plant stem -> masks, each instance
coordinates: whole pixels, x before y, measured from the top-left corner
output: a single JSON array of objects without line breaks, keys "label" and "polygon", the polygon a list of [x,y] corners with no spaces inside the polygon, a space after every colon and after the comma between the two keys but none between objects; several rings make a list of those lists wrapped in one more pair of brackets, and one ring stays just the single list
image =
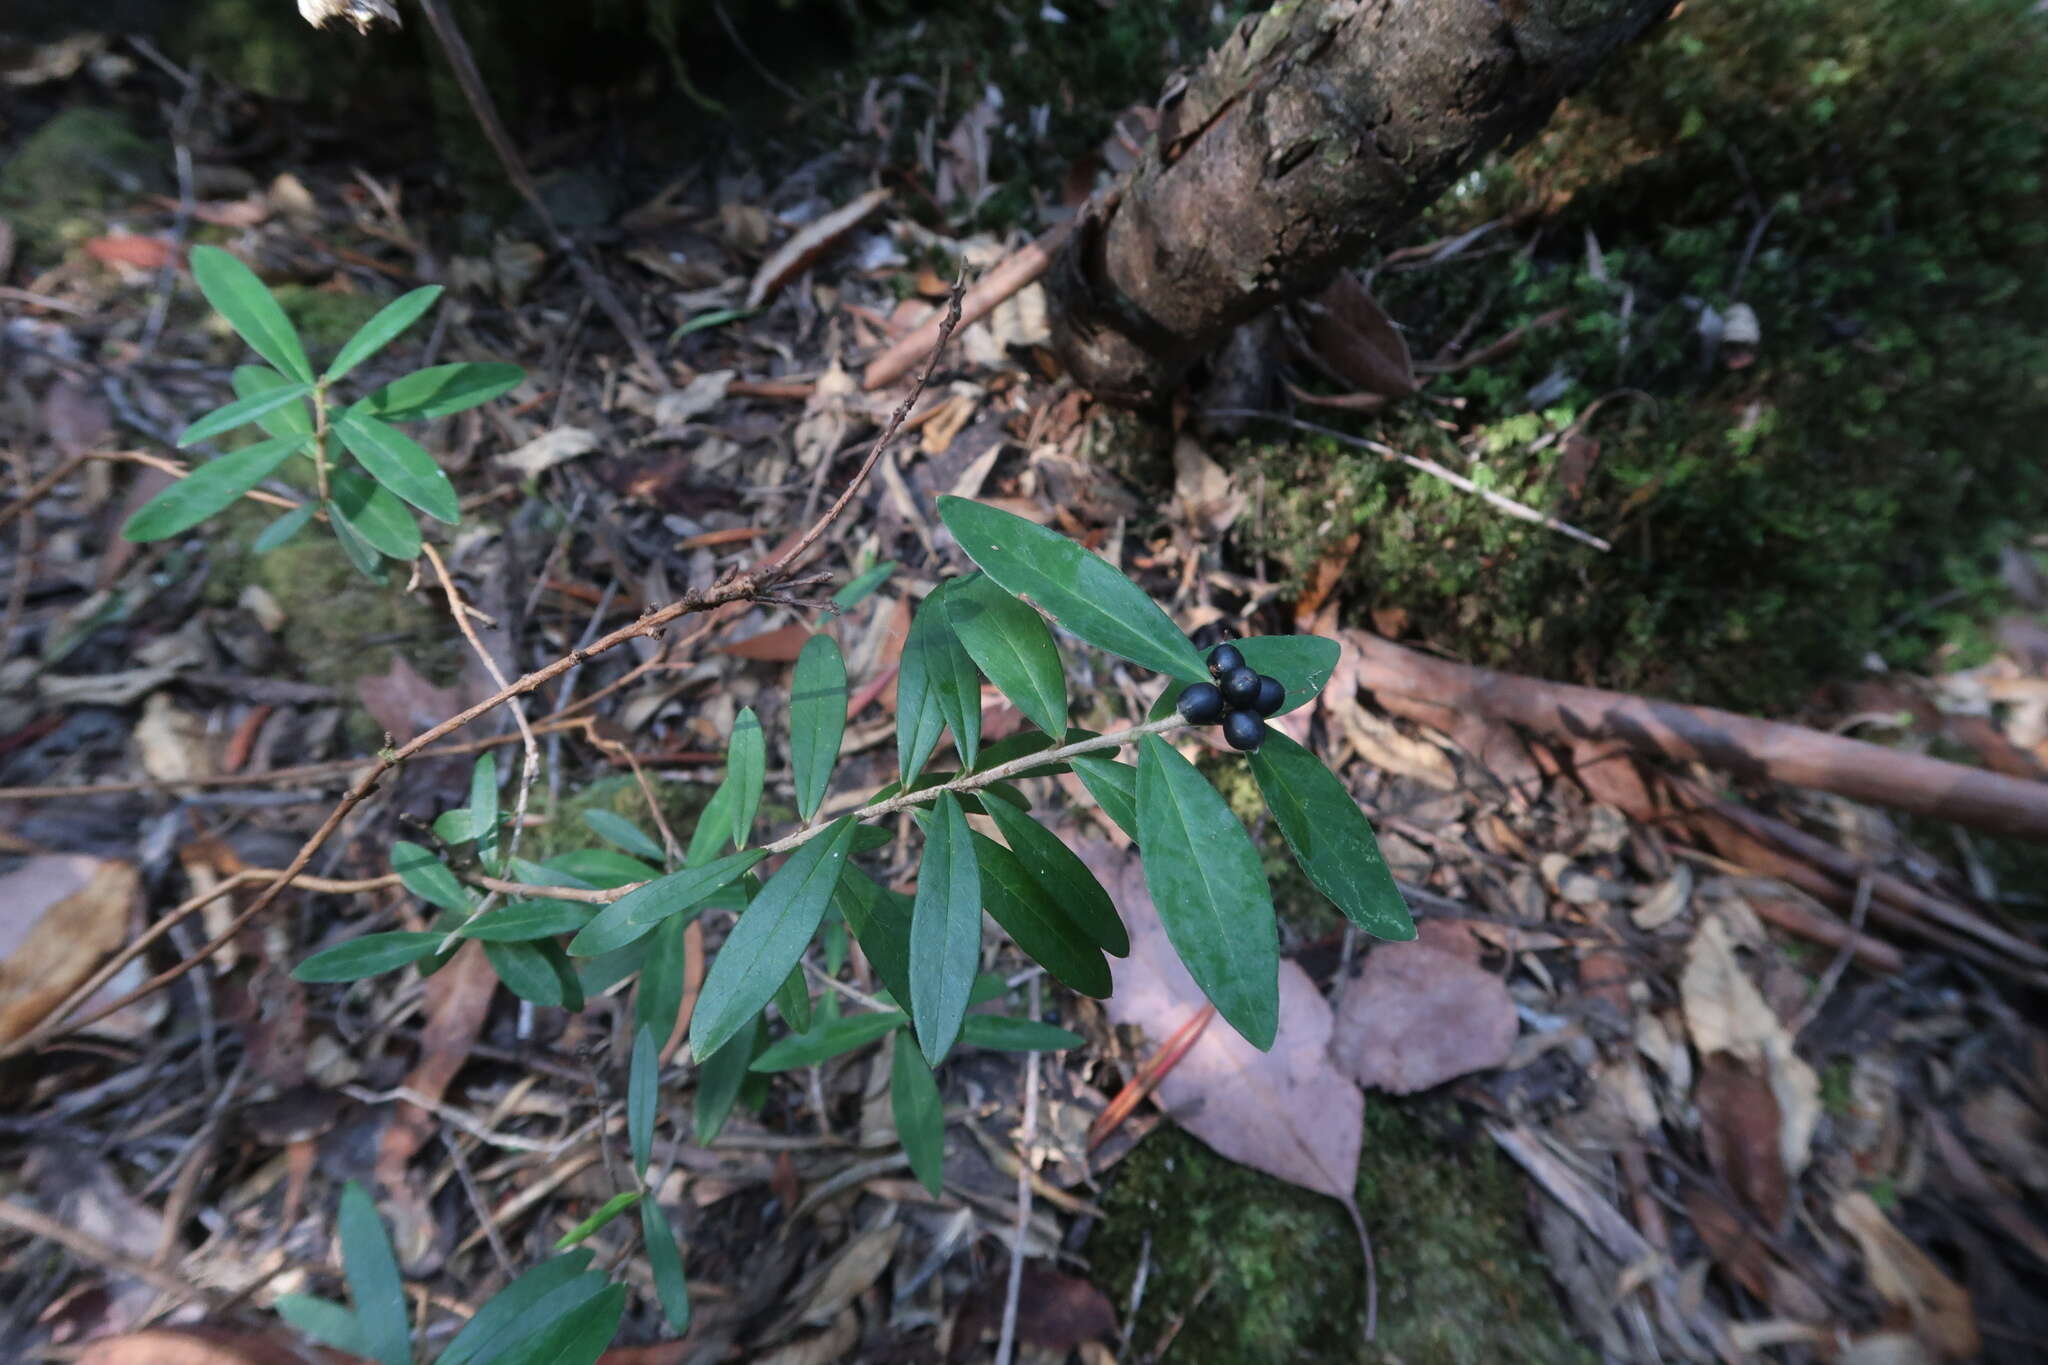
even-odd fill
[{"label": "plant stem", "polygon": [[315,413],[315,428],[312,455],[315,464],[317,493],[320,506],[324,510],[329,501],[328,474],[325,450],[329,429],[325,386],[324,382],[315,384],[312,396]]}]

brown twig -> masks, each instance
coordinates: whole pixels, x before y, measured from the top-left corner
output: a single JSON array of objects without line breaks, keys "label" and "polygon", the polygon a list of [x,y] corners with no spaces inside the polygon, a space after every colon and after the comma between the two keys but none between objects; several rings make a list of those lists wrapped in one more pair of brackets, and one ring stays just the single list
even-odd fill
[{"label": "brown twig", "polygon": [[964,303],[957,289],[953,294],[949,317],[929,319],[895,342],[867,366],[861,385],[868,392],[886,387],[909,371],[919,356],[943,347],[942,337],[949,337],[955,327],[979,321],[997,306],[1043,275],[1071,231],[1071,224],[1060,224],[1002,261],[981,278],[965,296]]},{"label": "brown twig", "polygon": [[93,457],[86,452],[69,456],[48,473],[28,485],[17,500],[0,509],[0,528],[4,528],[14,518],[21,515],[47,495],[54,487]]},{"label": "brown twig", "polygon": [[39,1238],[58,1244],[83,1259],[141,1280],[157,1290],[183,1299],[198,1298],[211,1300],[215,1296],[213,1291],[184,1281],[147,1262],[117,1250],[61,1221],[7,1198],[0,1198],[0,1223]]}]

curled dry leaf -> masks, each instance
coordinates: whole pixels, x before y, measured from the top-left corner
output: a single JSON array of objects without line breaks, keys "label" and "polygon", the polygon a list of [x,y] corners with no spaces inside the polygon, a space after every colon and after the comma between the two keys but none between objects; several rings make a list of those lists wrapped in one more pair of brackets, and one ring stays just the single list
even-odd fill
[{"label": "curled dry leaf", "polygon": [[216,771],[216,762],[204,719],[180,707],[166,691],[157,691],[145,700],[143,716],[132,731],[144,770],[152,778],[166,782],[185,782],[210,776]]},{"label": "curled dry leaf", "polygon": [[846,205],[803,226],[769,256],[756,272],[748,291],[746,308],[756,309],[832,247],[841,237],[886,202],[890,193],[884,188],[868,192]]},{"label": "curled dry leaf", "polygon": [[1309,339],[1319,358],[1338,376],[1366,394],[1400,397],[1414,393],[1418,387],[1407,343],[1389,317],[1354,274],[1344,270],[1309,308]]},{"label": "curled dry leaf", "polygon": [[[1261,1054],[1231,1028],[1207,1028],[1159,1083],[1155,1099],[1186,1129],[1223,1156],[1299,1186],[1351,1202],[1362,1141],[1363,1095],[1330,1061],[1331,1011],[1309,978],[1292,960],[1281,960],[1279,1023],[1273,1050]],[[1102,843],[1080,842],[1073,846],[1110,894],[1127,925],[1132,945],[1129,957],[1109,960],[1115,989],[1104,1005],[1114,1023],[1138,1026],[1156,1044],[1164,1042],[1208,1003],[1167,940],[1135,853],[1114,851]]]},{"label": "curled dry leaf", "polygon": [[395,655],[386,674],[365,676],[357,684],[359,698],[373,719],[398,743],[404,742],[463,709],[470,701],[461,688],[438,688],[427,681],[400,655]]},{"label": "curled dry leaf", "polygon": [[1952,1279],[1887,1218],[1875,1202],[1862,1191],[1850,1191],[1837,1198],[1833,1210],[1835,1220],[1856,1239],[1869,1283],[1885,1302],[1909,1316],[1915,1335],[1939,1355],[1951,1359],[1970,1359],[1978,1354],[1980,1340],[1969,1293]]},{"label": "curled dry leaf", "polygon": [[1514,1006],[1498,976],[1455,953],[1419,940],[1411,943],[1382,943],[1373,948],[1360,975],[1348,984],[1338,1004],[1331,1056],[1358,1084],[1403,1095],[1427,1089],[1459,1076],[1500,1066],[1511,1054],[1519,1027]]},{"label": "curled dry leaf", "polygon": [[1212,537],[1220,536],[1234,525],[1245,505],[1246,498],[1220,464],[1206,454],[1192,436],[1183,434],[1174,446],[1175,492],[1182,516],[1199,531]]},{"label": "curled dry leaf", "polygon": [[597,435],[588,429],[572,426],[554,428],[513,450],[497,456],[497,463],[526,478],[536,477],[545,470],[594,450],[600,444]]},{"label": "curled dry leaf", "polygon": [[701,372],[682,389],[663,394],[655,400],[653,414],[655,422],[662,427],[678,426],[711,411],[724,401],[737,371],[729,370]]},{"label": "curled dry leaf", "polygon": [[141,881],[131,864],[79,855],[34,856],[0,879],[0,1045],[10,1044],[33,1028],[125,940],[130,915]]},{"label": "curled dry leaf", "polygon": [[1792,1036],[1742,968],[1724,908],[1705,919],[1690,945],[1681,983],[1684,1016],[1695,1047],[1703,1058],[1727,1052],[1765,1075],[1781,1113],[1779,1147],[1785,1172],[1794,1178],[1806,1168],[1821,1110],[1819,1079],[1812,1067],[1794,1054]]}]

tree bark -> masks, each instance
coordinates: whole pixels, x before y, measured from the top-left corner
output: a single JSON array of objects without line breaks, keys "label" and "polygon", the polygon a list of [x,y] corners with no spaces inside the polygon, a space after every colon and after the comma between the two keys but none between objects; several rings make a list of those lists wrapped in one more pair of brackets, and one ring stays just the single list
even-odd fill
[{"label": "tree bark", "polygon": [[1560,97],[1587,77],[1603,58],[1668,12],[1673,0],[1286,0],[1245,22],[1191,77],[1168,86],[1157,135],[1119,186],[1091,201],[1049,272],[1056,345],[1075,378],[1102,398],[1145,407],[1164,401],[1187,368],[1239,324],[1278,303],[1318,289],[1382,235],[1410,221],[1491,148],[1539,129]]}]

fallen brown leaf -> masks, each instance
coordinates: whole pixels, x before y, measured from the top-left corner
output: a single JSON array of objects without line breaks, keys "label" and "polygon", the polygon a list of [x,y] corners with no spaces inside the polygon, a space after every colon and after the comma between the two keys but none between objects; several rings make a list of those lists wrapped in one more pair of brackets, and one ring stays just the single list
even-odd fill
[{"label": "fallen brown leaf", "polygon": [[304,1343],[283,1330],[253,1331],[228,1327],[196,1326],[150,1330],[94,1341],[78,1356],[78,1365],[362,1365],[362,1358]]},{"label": "fallen brown leaf", "polygon": [[1702,1140],[1710,1165],[1768,1229],[1782,1229],[1789,1208],[1790,1184],[1781,1156],[1779,1137],[1783,1124],[1778,1102],[1762,1072],[1724,1052],[1705,1055],[1693,1099],[1700,1113]]},{"label": "fallen brown leaf", "polygon": [[357,693],[369,715],[399,744],[463,710],[469,700],[461,687],[437,688],[420,675],[402,655],[395,655],[386,674],[365,676],[357,683]]},{"label": "fallen brown leaf", "polygon": [[[1016,1327],[1016,1342],[1060,1357],[1090,1342],[1113,1341],[1118,1327],[1116,1311],[1104,1293],[1088,1280],[1061,1274],[1027,1261],[1022,1270]],[[955,1321],[949,1361],[968,1361],[999,1332],[1007,1286],[1007,1273],[990,1276],[963,1305]]]},{"label": "fallen brown leaf", "polygon": [[1375,945],[1360,975],[1347,985],[1337,1007],[1329,1054],[1357,1084],[1398,1094],[1415,1093],[1471,1072],[1499,1067],[1510,1056],[1519,1027],[1513,1004],[1497,975],[1456,954],[1420,941]]},{"label": "fallen brown leaf", "polygon": [[766,662],[793,663],[813,632],[801,623],[792,623],[718,647],[718,652],[744,659]]},{"label": "fallen brown leaf", "polygon": [[1786,1175],[1795,1177],[1806,1168],[1821,1110],[1818,1075],[1794,1053],[1792,1036],[1740,965],[1724,913],[1706,916],[1692,942],[1680,983],[1687,1028],[1702,1058],[1725,1052],[1763,1071],[1780,1111],[1779,1149]]},{"label": "fallen brown leaf", "polygon": [[1862,1191],[1850,1191],[1837,1198],[1833,1210],[1835,1220],[1856,1239],[1870,1285],[1888,1304],[1906,1314],[1918,1338],[1942,1357],[1961,1360],[1976,1356],[1981,1344],[1969,1293],[1949,1277],[1887,1218],[1874,1201]]},{"label": "fallen brown leaf", "polygon": [[1408,347],[1398,329],[1363,284],[1349,271],[1342,271],[1309,307],[1309,340],[1319,358],[1340,377],[1364,393],[1398,398],[1414,393],[1418,387]]},{"label": "fallen brown leaf", "polygon": [[38,1024],[109,955],[125,942],[130,915],[141,883],[137,872],[130,864],[79,855],[32,856],[0,880],[0,1047],[13,1042]]},{"label": "fallen brown leaf", "polygon": [[746,301],[747,309],[756,309],[832,247],[838,239],[887,201],[889,193],[885,188],[870,191],[837,210],[822,216],[803,226],[769,256],[758,269],[750,285]]}]

